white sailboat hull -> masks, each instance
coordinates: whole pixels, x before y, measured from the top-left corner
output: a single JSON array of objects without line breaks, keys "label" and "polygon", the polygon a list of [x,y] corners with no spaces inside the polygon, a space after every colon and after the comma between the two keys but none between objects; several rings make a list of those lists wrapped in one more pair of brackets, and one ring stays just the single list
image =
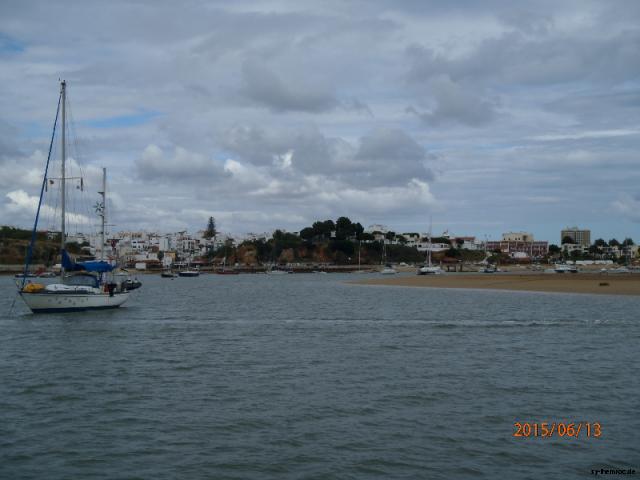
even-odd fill
[{"label": "white sailboat hull", "polygon": [[35,293],[19,292],[26,305],[30,308],[33,313],[50,313],[80,311],[95,310],[117,308],[128,300],[129,296],[129,292],[114,293],[112,296],[107,293],[92,294],[72,293]]},{"label": "white sailboat hull", "polygon": [[440,267],[436,266],[427,266],[420,268],[418,271],[418,275],[439,275],[443,273],[442,269]]}]

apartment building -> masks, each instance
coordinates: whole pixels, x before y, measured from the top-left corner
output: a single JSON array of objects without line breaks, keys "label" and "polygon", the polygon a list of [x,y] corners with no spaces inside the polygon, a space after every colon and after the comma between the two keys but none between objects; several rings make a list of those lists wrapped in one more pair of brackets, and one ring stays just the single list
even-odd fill
[{"label": "apartment building", "polygon": [[590,234],[590,230],[586,229],[581,229],[577,227],[568,227],[561,230],[560,241],[561,245],[566,236],[572,239],[574,244],[582,245],[587,247],[591,245]]}]

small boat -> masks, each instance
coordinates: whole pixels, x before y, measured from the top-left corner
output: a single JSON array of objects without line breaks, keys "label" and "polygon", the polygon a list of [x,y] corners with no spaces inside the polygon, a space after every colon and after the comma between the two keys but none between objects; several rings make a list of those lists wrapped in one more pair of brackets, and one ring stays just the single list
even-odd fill
[{"label": "small boat", "polygon": [[426,265],[420,268],[419,267],[417,274],[420,275],[439,275],[444,273],[442,269],[438,266],[430,265]]},{"label": "small boat", "polygon": [[557,273],[578,273],[578,270],[576,266],[564,264],[559,264],[555,265],[554,270]]},{"label": "small boat", "polygon": [[495,273],[498,271],[496,266],[494,265],[487,265],[480,271],[483,273]]},{"label": "small boat", "polygon": [[619,274],[629,274],[633,272],[628,268],[624,266],[622,266],[617,268],[609,270],[608,269],[608,273]]},{"label": "small boat", "polygon": [[226,255],[223,260],[223,263],[221,268],[215,271],[216,274],[225,275],[237,275],[240,273],[236,270],[227,268],[226,263]]},{"label": "small boat", "polygon": [[178,276],[183,277],[197,277],[200,275],[200,271],[197,269],[186,269],[188,270],[180,271],[178,272]]},{"label": "small boat", "polygon": [[164,278],[176,278],[178,275],[175,273],[169,270],[166,270],[161,273],[161,277]]},{"label": "small boat", "polygon": [[271,268],[267,270],[266,269],[265,273],[271,275],[284,275],[293,273],[293,271],[291,270],[287,270],[276,268]]},{"label": "small boat", "polygon": [[124,288],[129,291],[134,290],[139,288],[143,285],[142,284],[139,280],[135,279],[126,279],[122,284],[123,288]]},{"label": "small boat", "polygon": [[397,274],[397,271],[389,264],[387,264],[384,269],[383,269],[379,272],[383,275],[392,275]]},{"label": "small boat", "polygon": [[128,270],[122,269],[118,269],[112,273],[114,281],[122,286],[122,289],[129,291],[137,289],[141,287],[142,283],[136,278],[132,279],[130,274]]}]

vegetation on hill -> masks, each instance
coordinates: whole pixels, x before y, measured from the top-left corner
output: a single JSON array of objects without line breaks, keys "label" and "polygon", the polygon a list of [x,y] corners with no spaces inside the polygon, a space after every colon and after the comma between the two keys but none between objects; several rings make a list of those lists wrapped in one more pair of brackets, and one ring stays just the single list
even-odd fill
[{"label": "vegetation on hill", "polygon": [[[7,226],[2,226],[0,229],[0,264],[20,264],[24,263],[31,237],[31,231]],[[59,239],[54,238],[50,240],[46,232],[36,232],[36,240],[32,256],[32,263],[42,263],[48,265],[55,263],[59,250]]]},{"label": "vegetation on hill", "polygon": [[[388,232],[383,236],[389,241],[395,241],[399,243],[383,245],[381,238],[365,231],[360,223],[351,221],[348,217],[343,216],[334,221],[330,219],[315,222],[310,226],[304,228],[297,234],[276,230],[270,239],[246,241],[236,247],[228,245],[209,253],[209,259],[220,264],[224,259],[228,265],[236,262],[250,264],[316,263],[321,264],[328,263],[342,265],[372,264],[389,263],[421,263],[425,261],[425,253],[418,251],[416,247],[406,246],[407,239],[393,232]],[[462,261],[475,261],[484,259],[484,253],[451,248],[451,254]],[[447,239],[434,239],[433,242],[450,243]]]},{"label": "vegetation on hill", "polygon": [[[25,260],[31,238],[32,231],[8,226],[0,226],[0,264],[7,264],[14,265],[23,264]],[[59,233],[51,235],[47,232],[36,232],[36,240],[33,250],[31,263],[36,264],[42,264],[50,266],[60,261],[59,255],[60,247],[60,237]],[[80,256],[83,252],[82,248],[88,245],[75,242],[68,242],[65,247],[69,253]]]}]

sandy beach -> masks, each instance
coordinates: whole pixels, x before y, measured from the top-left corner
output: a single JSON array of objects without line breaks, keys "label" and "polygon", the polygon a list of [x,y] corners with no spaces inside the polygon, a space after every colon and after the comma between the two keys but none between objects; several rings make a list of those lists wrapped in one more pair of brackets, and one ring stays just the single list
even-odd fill
[{"label": "sandy beach", "polygon": [[401,276],[385,277],[362,280],[350,283],[365,285],[378,285],[441,288],[484,289],[565,293],[624,295],[640,295],[640,275],[630,274],[532,274],[498,273],[496,274],[451,274],[428,276]]}]

